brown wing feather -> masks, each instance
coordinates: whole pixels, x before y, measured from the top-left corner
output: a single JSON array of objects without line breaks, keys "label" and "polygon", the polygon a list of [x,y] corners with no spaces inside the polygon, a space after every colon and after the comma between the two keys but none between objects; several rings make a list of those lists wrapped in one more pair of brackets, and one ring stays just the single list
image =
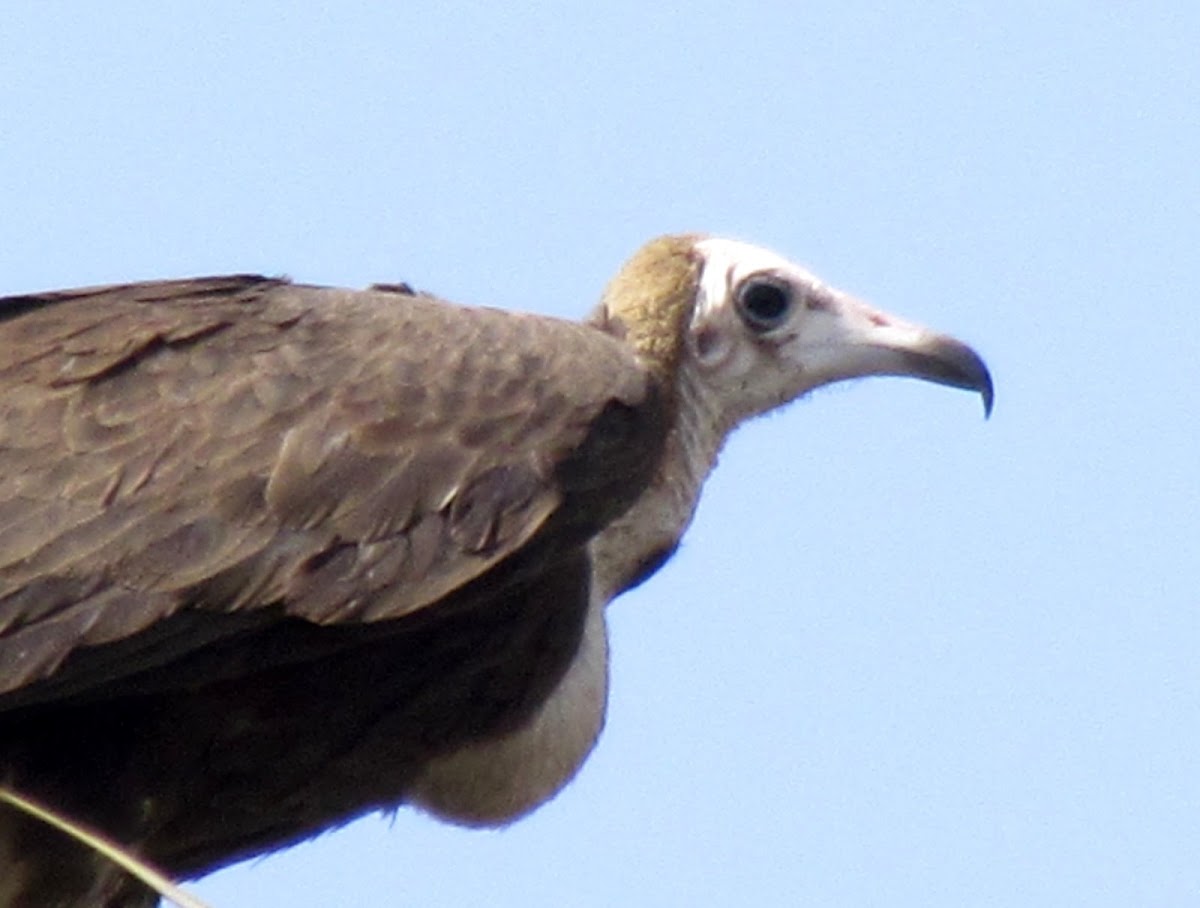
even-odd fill
[{"label": "brown wing feather", "polygon": [[[593,329],[559,320],[462,307],[399,291],[342,291],[245,276],[99,288],[0,301],[0,693],[24,687],[77,689],[172,661],[226,633],[288,615],[323,624],[374,622],[410,615],[491,573],[536,539],[557,535],[561,552],[578,545],[624,509],[648,482],[661,436],[657,397],[643,369],[619,343]],[[211,617],[232,612],[248,616],[233,622]]]}]

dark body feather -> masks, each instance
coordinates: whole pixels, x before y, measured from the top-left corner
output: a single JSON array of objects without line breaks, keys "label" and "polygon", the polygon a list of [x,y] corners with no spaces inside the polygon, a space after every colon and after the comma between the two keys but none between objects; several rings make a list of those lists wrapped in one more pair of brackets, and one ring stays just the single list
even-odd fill
[{"label": "dark body feather", "polygon": [[[668,402],[628,348],[595,328],[547,318],[459,307],[397,287],[353,292],[236,276],[121,286],[0,300],[0,780],[124,841],[177,875],[196,875],[244,856],[289,843],[372,809],[401,803],[412,774],[430,757],[518,726],[553,689],[579,644],[588,593],[587,542],[645,490],[660,458]],[[67,869],[77,845],[9,819],[9,866],[31,875],[26,888],[68,901],[92,883]]]}]

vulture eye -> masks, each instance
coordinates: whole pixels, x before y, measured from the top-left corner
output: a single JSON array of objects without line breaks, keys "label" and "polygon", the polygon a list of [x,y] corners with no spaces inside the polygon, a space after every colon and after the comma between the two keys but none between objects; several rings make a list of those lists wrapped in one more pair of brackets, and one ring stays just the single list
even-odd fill
[{"label": "vulture eye", "polygon": [[751,328],[759,332],[766,332],[777,328],[788,318],[792,305],[792,291],[789,285],[776,278],[759,275],[751,278],[742,283],[736,292],[735,302],[743,321]]}]

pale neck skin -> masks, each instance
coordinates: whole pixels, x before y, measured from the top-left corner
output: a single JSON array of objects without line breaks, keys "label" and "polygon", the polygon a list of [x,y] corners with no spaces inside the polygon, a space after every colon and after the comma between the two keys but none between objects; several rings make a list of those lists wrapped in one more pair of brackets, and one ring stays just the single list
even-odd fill
[{"label": "pale neck skin", "polygon": [[677,420],[668,435],[661,465],[653,484],[622,517],[612,523],[593,539],[589,549],[593,566],[592,591],[594,601],[606,604],[626,589],[648,553],[673,549],[692,521],[703,484],[716,464],[719,452],[729,432],[729,422],[712,391],[695,369],[685,366],[680,372]]}]

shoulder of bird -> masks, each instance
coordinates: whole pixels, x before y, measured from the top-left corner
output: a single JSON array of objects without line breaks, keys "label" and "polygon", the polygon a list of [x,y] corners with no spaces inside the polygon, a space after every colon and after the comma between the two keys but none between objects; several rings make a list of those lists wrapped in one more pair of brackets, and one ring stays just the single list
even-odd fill
[{"label": "shoulder of bird", "polygon": [[[458,306],[399,288],[353,291],[304,286],[252,275],[113,286],[0,300],[0,689],[13,690],[56,672],[70,653],[135,636],[183,609],[246,613],[265,608],[324,624],[394,619],[436,602],[526,547],[543,553],[576,548],[633,501],[650,479],[663,437],[664,404],[656,380],[628,346],[591,327],[551,318]],[[156,645],[152,659],[175,658]]]}]

